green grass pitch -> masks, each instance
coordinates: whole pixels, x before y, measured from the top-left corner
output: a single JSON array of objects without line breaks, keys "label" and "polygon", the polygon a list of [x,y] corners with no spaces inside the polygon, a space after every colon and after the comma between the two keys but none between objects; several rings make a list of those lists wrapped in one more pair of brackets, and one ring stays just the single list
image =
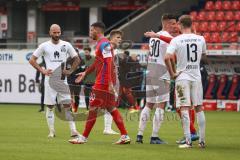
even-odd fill
[{"label": "green grass pitch", "polygon": [[[70,139],[70,135],[67,122],[61,120],[56,117],[55,126],[57,138],[51,139],[47,139],[48,131],[44,113],[38,113],[39,106],[35,105],[10,105],[2,104],[0,107],[0,159],[3,160],[89,160],[123,160],[127,159],[132,160],[179,160],[223,160],[240,159],[240,113],[234,112],[206,112],[207,127],[206,130],[207,149],[199,149],[195,141],[193,149],[179,149],[175,143],[176,139],[181,138],[183,134],[180,124],[179,118],[173,113],[167,113],[165,117],[165,121],[162,126],[160,132],[161,138],[167,141],[168,145],[150,145],[149,140],[152,128],[151,122],[148,123],[144,136],[144,144],[135,144],[135,140],[138,126],[138,115],[136,114],[132,116],[127,115],[125,110],[121,110],[123,116],[126,124],[129,135],[132,139],[132,143],[129,145],[113,145],[112,143],[118,140],[119,136],[105,135],[102,134],[103,128],[103,117],[99,117],[94,129],[92,131],[87,144],[79,145],[72,145],[66,140]],[[77,122],[77,127],[80,132],[82,132],[85,122]],[[115,125],[112,127],[117,130]]]}]

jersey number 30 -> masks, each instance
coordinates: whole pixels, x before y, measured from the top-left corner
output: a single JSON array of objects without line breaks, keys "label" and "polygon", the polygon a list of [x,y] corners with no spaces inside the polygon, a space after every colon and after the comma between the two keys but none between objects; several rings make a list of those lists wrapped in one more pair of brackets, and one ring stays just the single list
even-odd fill
[{"label": "jersey number 30", "polygon": [[193,44],[187,44],[187,61],[190,62],[196,62],[197,60],[197,46],[194,42]]},{"label": "jersey number 30", "polygon": [[158,40],[152,39],[150,42],[152,50],[150,53],[151,58],[153,55],[155,57],[159,57],[159,51],[160,53],[159,49],[160,45],[160,40]]}]

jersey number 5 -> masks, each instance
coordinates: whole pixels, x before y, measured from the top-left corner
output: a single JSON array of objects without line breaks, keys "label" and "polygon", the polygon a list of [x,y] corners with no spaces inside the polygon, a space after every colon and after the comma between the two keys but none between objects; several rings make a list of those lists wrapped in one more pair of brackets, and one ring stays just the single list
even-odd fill
[{"label": "jersey number 5", "polygon": [[197,46],[194,42],[193,44],[187,44],[187,61],[190,62],[196,62],[197,60]]}]

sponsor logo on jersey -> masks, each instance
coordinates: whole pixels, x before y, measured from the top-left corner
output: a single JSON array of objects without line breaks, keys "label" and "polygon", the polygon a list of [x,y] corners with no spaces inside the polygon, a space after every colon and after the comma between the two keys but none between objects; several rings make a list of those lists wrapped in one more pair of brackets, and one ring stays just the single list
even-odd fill
[{"label": "sponsor logo on jersey", "polygon": [[104,45],[104,52],[102,53],[107,54],[111,53],[111,49],[110,45],[106,45],[105,47]]},{"label": "sponsor logo on jersey", "polygon": [[60,56],[60,55],[58,51],[55,51],[54,54],[54,58],[57,59],[58,58],[59,60]]}]

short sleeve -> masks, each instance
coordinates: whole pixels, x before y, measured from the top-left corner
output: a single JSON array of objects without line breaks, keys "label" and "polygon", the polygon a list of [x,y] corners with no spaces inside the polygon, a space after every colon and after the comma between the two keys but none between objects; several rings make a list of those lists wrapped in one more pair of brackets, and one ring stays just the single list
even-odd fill
[{"label": "short sleeve", "polygon": [[206,48],[206,42],[203,36],[203,44],[202,53],[205,54],[207,53],[207,48],[206,50],[207,46]]},{"label": "short sleeve", "polygon": [[112,56],[112,50],[111,46],[109,42],[103,42],[100,47],[101,52],[103,56],[103,58],[113,57]]},{"label": "short sleeve", "polygon": [[68,53],[70,56],[72,58],[76,56],[77,56],[77,54],[75,50],[71,44],[69,42],[68,44]]},{"label": "short sleeve", "polygon": [[39,57],[43,56],[44,50],[44,45],[42,44],[40,44],[38,48],[33,52],[33,54],[35,57]]},{"label": "short sleeve", "polygon": [[173,39],[170,43],[168,47],[167,48],[167,53],[170,54],[174,54],[176,52],[177,44],[175,39]]}]

